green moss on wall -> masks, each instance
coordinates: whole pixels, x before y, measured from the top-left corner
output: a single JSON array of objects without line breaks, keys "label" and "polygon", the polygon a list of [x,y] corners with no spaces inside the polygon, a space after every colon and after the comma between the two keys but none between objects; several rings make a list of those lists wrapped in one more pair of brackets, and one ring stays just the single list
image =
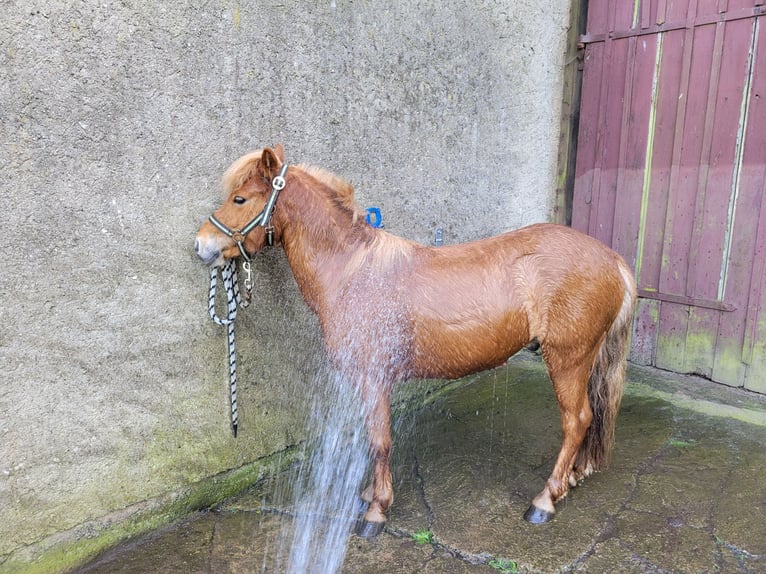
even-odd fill
[{"label": "green moss on wall", "polygon": [[85,525],[59,535],[50,540],[12,553],[0,566],[0,574],[54,574],[66,572],[92,559],[100,553],[119,543],[141,535],[185,517],[194,512],[210,508],[241,492],[266,476],[285,469],[300,457],[301,450],[298,445],[235,469],[201,481],[179,492],[129,508],[103,520]]}]

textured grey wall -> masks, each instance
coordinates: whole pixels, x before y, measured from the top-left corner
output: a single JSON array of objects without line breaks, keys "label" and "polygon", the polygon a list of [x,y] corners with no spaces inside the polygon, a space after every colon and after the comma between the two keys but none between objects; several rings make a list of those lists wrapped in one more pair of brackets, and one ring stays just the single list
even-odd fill
[{"label": "textured grey wall", "polygon": [[239,2],[223,0],[172,3],[63,0],[4,0],[0,30],[0,223],[3,233],[0,279],[0,559],[32,559],[80,524],[127,509],[274,452],[301,439],[302,410],[296,400],[317,364],[316,324],[305,309],[280,251],[258,256],[256,301],[266,310],[266,324],[256,330],[248,312],[239,327],[241,436],[235,442],[229,434],[224,335],[206,316],[207,271],[195,258],[190,245],[197,227],[218,202],[218,177],[230,162],[250,149],[283,142],[288,161],[318,164],[344,176],[356,186],[360,205],[380,205],[388,230],[427,243],[441,225],[447,242],[463,241],[549,218],[553,200],[563,57],[569,2],[536,0],[460,2]]}]

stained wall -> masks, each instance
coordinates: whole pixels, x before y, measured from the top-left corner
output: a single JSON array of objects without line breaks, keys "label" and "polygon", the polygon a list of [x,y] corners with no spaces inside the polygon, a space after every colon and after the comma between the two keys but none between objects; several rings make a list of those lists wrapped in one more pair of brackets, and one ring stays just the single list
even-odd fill
[{"label": "stained wall", "polygon": [[[469,240],[549,218],[553,206],[568,1],[469,2],[236,2],[228,0],[165,3],[65,0],[3,1],[0,29],[0,253],[0,571],[51,571],[67,567],[110,541],[216,498],[215,478],[288,450],[303,438],[304,394],[321,359],[316,322],[304,306],[283,256],[277,249],[259,256],[255,272],[258,323],[252,310],[239,320],[241,433],[235,441],[229,431],[224,334],[206,315],[208,273],[191,250],[195,230],[219,201],[219,176],[229,163],[248,150],[283,142],[289,162],[322,165],[353,182],[361,206],[379,205],[388,231],[427,243],[441,226],[447,243]],[[102,541],[82,548],[83,539]]]}]

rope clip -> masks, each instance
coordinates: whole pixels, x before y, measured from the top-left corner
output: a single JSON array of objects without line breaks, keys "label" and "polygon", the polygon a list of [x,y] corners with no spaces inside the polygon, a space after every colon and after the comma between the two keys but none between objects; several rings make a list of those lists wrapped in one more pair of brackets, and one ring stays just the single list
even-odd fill
[{"label": "rope clip", "polygon": [[246,298],[246,305],[250,304],[252,297],[252,290],[253,286],[252,279],[252,274],[251,265],[249,261],[242,261],[242,268],[245,273],[245,278],[244,283]]}]

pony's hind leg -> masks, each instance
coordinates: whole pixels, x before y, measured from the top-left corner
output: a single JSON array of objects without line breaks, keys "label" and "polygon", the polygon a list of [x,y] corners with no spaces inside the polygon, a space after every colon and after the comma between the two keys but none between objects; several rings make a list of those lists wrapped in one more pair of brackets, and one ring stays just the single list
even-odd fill
[{"label": "pony's hind leg", "polygon": [[393,493],[392,478],[390,468],[390,452],[392,443],[390,425],[390,404],[389,393],[382,392],[374,398],[367,419],[367,431],[373,465],[373,475],[372,482],[361,494],[362,499],[369,503],[367,510],[363,518],[357,523],[356,533],[363,538],[373,538],[382,532],[386,521],[385,513],[393,502]]},{"label": "pony's hind leg", "polygon": [[592,353],[585,359],[577,362],[576,366],[563,366],[563,361],[559,361],[555,353],[545,349],[544,354],[559,406],[562,426],[562,444],[554,468],[543,489],[533,500],[529,508],[524,515],[525,520],[534,524],[544,523],[552,519],[555,513],[555,503],[565,497],[568,492],[573,473],[573,467],[577,456],[593,417],[589,403],[587,387],[592,364]]}]

